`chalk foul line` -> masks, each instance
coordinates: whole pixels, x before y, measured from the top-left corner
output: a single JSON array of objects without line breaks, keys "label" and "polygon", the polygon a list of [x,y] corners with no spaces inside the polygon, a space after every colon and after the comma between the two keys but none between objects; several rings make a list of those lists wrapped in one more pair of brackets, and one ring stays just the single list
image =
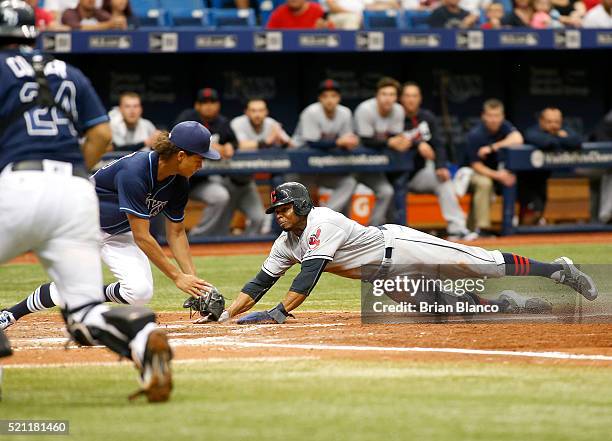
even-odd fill
[{"label": "chalk foul line", "polygon": [[224,339],[198,338],[200,339],[171,339],[172,344],[179,346],[196,346],[200,345],[229,346],[249,348],[275,348],[292,349],[315,350],[377,352],[414,353],[443,353],[473,355],[507,356],[570,360],[603,361],[612,361],[612,356],[600,355],[576,354],[557,352],[514,351],[506,350],[492,350],[461,348],[439,348],[417,347],[388,347],[366,346],[333,345],[319,344],[295,344],[279,343],[247,342]]}]

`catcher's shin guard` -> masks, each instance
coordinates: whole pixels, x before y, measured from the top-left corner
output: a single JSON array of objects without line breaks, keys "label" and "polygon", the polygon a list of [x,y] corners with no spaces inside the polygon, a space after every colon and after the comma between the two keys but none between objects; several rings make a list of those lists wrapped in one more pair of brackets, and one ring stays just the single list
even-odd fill
[{"label": "catcher's shin guard", "polygon": [[[155,314],[148,308],[128,306],[110,309],[99,315],[99,319],[88,317],[99,303],[91,303],[70,311],[62,310],[62,314],[66,324],[68,333],[74,341],[83,346],[91,346],[99,344],[105,345],[114,352],[126,358],[131,358],[131,350],[128,344],[135,336],[140,331],[149,323],[155,323]],[[81,312],[79,320],[75,319],[75,314]]]},{"label": "catcher's shin guard", "polygon": [[4,332],[0,330],[0,358],[5,357],[12,355],[12,351],[9,340],[8,339],[4,333]]}]

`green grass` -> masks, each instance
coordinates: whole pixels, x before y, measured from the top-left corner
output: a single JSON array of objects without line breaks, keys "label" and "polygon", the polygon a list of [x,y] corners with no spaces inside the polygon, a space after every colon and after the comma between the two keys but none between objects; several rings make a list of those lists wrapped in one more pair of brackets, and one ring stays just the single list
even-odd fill
[{"label": "green grass", "polygon": [[610,410],[612,406],[612,371],[604,368],[576,368],[464,363],[364,362],[299,360],[278,362],[250,361],[207,362],[178,365],[175,370],[176,391],[170,403],[150,406],[143,401],[129,404],[125,397],[134,387],[131,369],[125,366],[118,368],[9,369],[5,371],[5,399],[0,405],[1,419],[66,419],[70,421],[72,440],[166,440],[189,439],[226,440],[497,440],[610,440]]},{"label": "green grass", "polygon": [[[231,300],[237,295],[244,284],[257,273],[265,256],[195,257],[198,274],[217,286],[226,297]],[[308,300],[300,309],[317,311],[334,310],[358,310],[360,306],[360,281],[350,280],[326,273],[321,278],[316,288]],[[16,265],[0,266],[0,306],[10,305],[21,300],[40,284],[48,280],[40,265]],[[566,255],[581,263],[612,263],[612,245],[595,245],[569,244],[561,246],[521,246],[505,250],[545,261],[549,261],[561,255]],[[187,296],[178,290],[170,280],[154,267],[155,295],[151,304],[154,309],[167,311],[180,310],[182,303]],[[261,307],[270,307],[276,305],[283,297],[300,267],[296,266],[290,270],[260,302]],[[109,272],[105,270],[105,280],[110,283],[113,279]],[[520,287],[525,281],[514,279],[512,283]],[[553,286],[545,281],[544,286]]]}]

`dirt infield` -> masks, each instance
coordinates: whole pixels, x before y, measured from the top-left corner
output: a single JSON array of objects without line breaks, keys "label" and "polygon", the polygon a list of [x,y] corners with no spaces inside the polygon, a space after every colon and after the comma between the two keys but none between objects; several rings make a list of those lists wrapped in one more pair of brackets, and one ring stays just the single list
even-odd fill
[{"label": "dirt infield", "polygon": [[[178,360],[205,361],[210,359],[259,358],[273,359],[277,357],[308,358],[333,358],[367,360],[461,360],[509,362],[518,363],[588,365],[612,367],[612,324],[424,324],[362,325],[358,313],[340,312],[298,312],[296,320],[289,320],[285,325],[258,325],[242,326],[233,324],[192,325],[186,313],[161,313],[159,315],[160,324],[171,336]],[[1,362],[5,365],[35,366],[56,364],[115,362],[116,356],[102,348],[79,348],[72,345],[66,349],[62,323],[58,314],[47,313],[28,316],[7,331],[16,352],[14,356]],[[469,244],[492,248],[513,245],[575,243],[612,243],[612,233],[589,233],[585,234],[543,235],[528,235],[480,240]],[[216,256],[246,254],[264,254],[269,251],[271,243],[251,243],[247,244],[217,244],[192,246],[193,255]],[[13,263],[36,262],[35,258],[31,253],[15,259]]]},{"label": "dirt infield", "polygon": [[[612,243],[612,233],[608,232],[594,233],[551,234],[539,234],[519,235],[504,237],[485,238],[466,243],[470,245],[491,248],[525,245],[570,244]],[[257,242],[255,243],[202,244],[198,245],[191,245],[191,251],[194,256],[220,256],[266,254],[270,251],[271,246],[271,242]],[[35,263],[38,259],[31,253],[27,253],[11,261],[11,263]],[[166,252],[170,253],[166,246]]]},{"label": "dirt infield", "polygon": [[[423,361],[462,360],[546,364],[590,365],[612,367],[612,325],[510,324],[424,324],[362,325],[358,314],[343,312],[315,313],[302,312],[283,325],[238,325],[234,323],[222,324],[192,325],[186,313],[159,313],[160,324],[171,336],[178,360],[205,361],[211,359],[257,358],[272,359],[277,357],[314,358],[330,358],[354,360],[419,360]],[[57,314],[40,314],[27,317],[7,331],[15,350],[15,355],[3,361],[3,365],[33,366],[63,364],[112,362],[117,360],[116,356],[102,348],[79,348],[72,345],[66,350],[61,321]]]}]

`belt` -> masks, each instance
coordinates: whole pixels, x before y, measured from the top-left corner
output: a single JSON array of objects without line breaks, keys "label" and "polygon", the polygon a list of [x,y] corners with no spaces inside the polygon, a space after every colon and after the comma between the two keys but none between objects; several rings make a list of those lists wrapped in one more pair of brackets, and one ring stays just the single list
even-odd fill
[{"label": "belt", "polygon": [[[54,170],[53,165],[45,164],[44,160],[28,160],[17,162],[12,164],[11,169],[13,171],[61,171],[61,169]],[[71,174],[74,176],[83,178],[88,179],[89,177],[88,173],[82,168],[73,166],[69,163],[63,163],[71,166]]]},{"label": "belt", "polygon": [[[385,259],[391,259],[393,252],[393,247],[386,247],[385,250]],[[383,226],[377,226],[378,229],[382,231],[386,231],[387,229]]]}]

